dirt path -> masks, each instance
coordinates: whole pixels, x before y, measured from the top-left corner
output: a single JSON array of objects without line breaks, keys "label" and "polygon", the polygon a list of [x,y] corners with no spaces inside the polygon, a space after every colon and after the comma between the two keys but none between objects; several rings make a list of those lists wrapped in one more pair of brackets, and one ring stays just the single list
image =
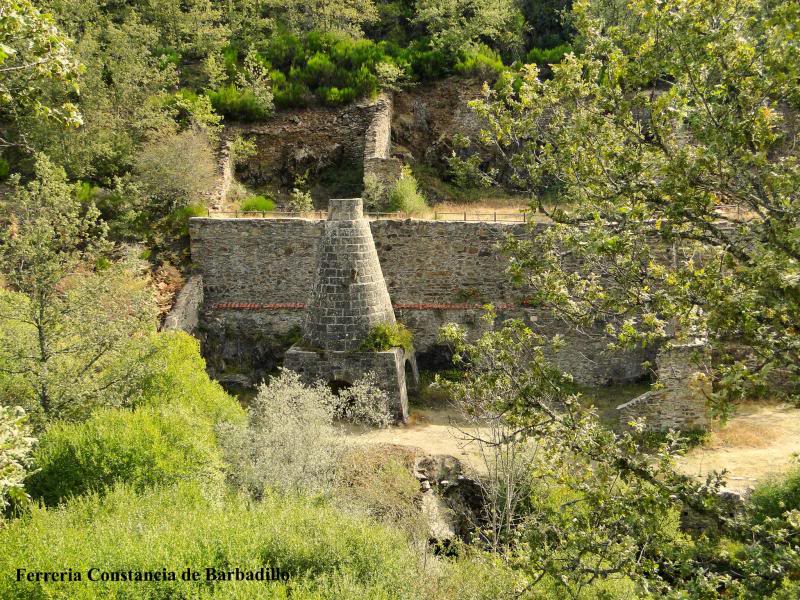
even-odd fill
[{"label": "dirt path", "polygon": [[[784,472],[792,466],[792,453],[800,452],[800,410],[787,405],[752,404],[741,408],[724,428],[715,428],[705,446],[692,449],[686,456],[679,459],[679,467],[686,473],[702,479],[712,470],[728,470],[727,488],[742,491],[768,476]],[[466,439],[463,433],[476,433],[476,428],[466,427],[455,411],[444,408],[414,408],[406,426],[375,430],[352,427],[348,431],[356,444],[391,444],[419,448],[426,453],[452,455],[477,471],[484,471],[478,445]]]},{"label": "dirt path", "polygon": [[476,433],[479,429],[467,427],[454,410],[445,408],[429,409],[413,408],[410,413],[408,423],[403,426],[369,430],[358,427],[346,428],[352,436],[352,441],[358,444],[391,444],[419,448],[428,454],[441,454],[454,456],[473,469],[484,471],[477,443],[469,441],[464,434]]},{"label": "dirt path", "polygon": [[702,479],[711,470],[728,470],[727,487],[742,492],[764,478],[787,471],[792,466],[792,454],[800,451],[800,409],[785,405],[753,404],[741,407],[725,427],[712,432],[710,441],[703,446],[691,450],[679,463],[684,472]]}]

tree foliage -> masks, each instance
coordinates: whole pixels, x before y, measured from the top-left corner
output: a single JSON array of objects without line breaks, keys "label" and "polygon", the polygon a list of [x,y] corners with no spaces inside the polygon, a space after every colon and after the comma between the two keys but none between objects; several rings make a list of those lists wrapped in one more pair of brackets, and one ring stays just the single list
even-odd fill
[{"label": "tree foliage", "polygon": [[[686,598],[768,597],[796,578],[800,555],[800,523],[797,510],[785,510],[775,518],[754,521],[748,511],[732,516],[718,495],[723,478],[714,472],[703,483],[689,478],[676,469],[675,459],[686,446],[675,433],[652,451],[645,451],[635,429],[616,434],[600,423],[594,410],[583,407],[578,396],[570,392],[569,379],[548,364],[546,357],[555,340],[544,338],[519,321],[507,321],[500,327],[492,327],[493,313],[487,313],[489,331],[472,344],[458,326],[447,326],[441,339],[452,346],[456,363],[466,370],[461,381],[441,380],[476,426],[474,436],[489,456],[484,520],[478,532],[484,542],[508,562],[529,575],[527,590],[535,597],[537,586],[554,580],[564,598],[586,597],[595,583],[622,579],[635,583],[635,591],[646,597]],[[683,509],[695,511],[721,526],[722,536],[711,527],[694,539],[679,530],[677,517]]]},{"label": "tree foliage", "polygon": [[[57,26],[51,14],[43,13],[34,3],[27,0],[6,0],[0,8],[0,119],[12,121],[30,115],[36,118],[49,118],[74,127],[82,122],[75,104],[67,98],[61,102],[49,102],[44,92],[46,82],[56,82],[75,93],[79,68],[72,54],[71,42]],[[13,142],[5,134],[0,137],[0,147]]]},{"label": "tree foliage", "polygon": [[[83,204],[65,178],[65,173],[40,156],[37,162],[37,178],[23,186],[17,182],[12,193],[3,201],[3,227],[0,248],[0,267],[8,287],[0,290],[0,339],[0,382],[7,402],[13,399],[27,408],[38,421],[55,417],[82,418],[101,397],[109,397],[125,382],[130,370],[136,368],[138,356],[130,350],[133,338],[153,324],[152,294],[146,280],[124,263],[107,266],[108,261],[101,255],[105,245],[105,230],[92,203]],[[118,370],[120,364],[126,364],[129,368]]]},{"label": "tree foliage", "polygon": [[444,48],[456,54],[460,51],[476,44],[481,41],[496,41],[505,46],[518,44],[520,39],[515,39],[515,30],[520,29],[521,17],[517,3],[512,0],[489,1],[483,0],[418,0],[416,7],[417,13],[415,18],[417,22],[424,24],[431,36],[431,42],[434,48]]},{"label": "tree foliage", "polygon": [[[793,29],[800,15],[797,4],[753,0],[731,3],[715,0],[693,2],[640,0],[630,3],[584,0],[575,4],[574,19],[581,51],[554,68],[552,80],[541,81],[534,66],[527,67],[521,84],[490,92],[475,107],[488,123],[482,141],[496,149],[514,173],[515,184],[533,194],[539,209],[556,221],[531,242],[511,244],[514,277],[532,289],[534,299],[579,323],[605,322],[620,345],[650,343],[676,333],[707,333],[718,357],[718,387],[729,399],[753,392],[754,384],[773,378],[790,389],[798,383],[800,342],[795,325],[800,317],[800,274],[798,125],[800,56]],[[562,202],[555,211],[545,208],[544,195],[556,193]]]}]

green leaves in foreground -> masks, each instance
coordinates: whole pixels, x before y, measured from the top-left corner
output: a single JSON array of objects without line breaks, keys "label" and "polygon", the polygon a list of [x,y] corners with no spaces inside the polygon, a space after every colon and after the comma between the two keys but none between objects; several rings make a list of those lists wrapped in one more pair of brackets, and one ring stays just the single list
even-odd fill
[{"label": "green leaves in foreground", "polygon": [[800,53],[795,38],[800,9],[797,3],[750,0],[732,3],[721,0],[634,0],[623,8],[617,2],[578,0],[571,15],[578,32],[575,48],[581,52],[552,67],[553,77],[543,82],[532,65],[524,72],[521,85],[502,85],[473,106],[486,123],[480,142],[502,153],[517,185],[539,199],[556,191],[563,202],[553,211],[539,201],[537,207],[557,224],[537,229],[531,241],[510,243],[513,277],[532,291],[531,299],[581,327],[599,321],[621,346],[649,344],[671,335],[707,334],[717,356],[717,401],[732,400],[764,391],[765,383],[773,394],[796,392],[800,383],[800,229],[800,159],[797,152],[800,111]]}]

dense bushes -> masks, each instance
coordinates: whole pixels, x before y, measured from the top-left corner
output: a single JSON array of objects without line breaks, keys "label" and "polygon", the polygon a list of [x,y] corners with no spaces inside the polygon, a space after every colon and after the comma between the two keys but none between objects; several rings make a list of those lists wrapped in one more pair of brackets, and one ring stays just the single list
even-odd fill
[{"label": "dense bushes", "polygon": [[356,98],[375,95],[381,87],[377,65],[381,62],[394,62],[387,44],[353,39],[336,34],[313,32],[303,37],[290,34],[278,35],[271,39],[261,55],[272,67],[271,76],[275,104],[280,107],[307,105],[315,101],[331,105],[348,103]]},{"label": "dense bushes", "polygon": [[[12,575],[17,567],[42,571],[62,571],[67,567],[84,573],[82,582],[47,583],[17,582],[13,576],[0,577],[0,595],[3,599],[124,597],[129,598],[285,598],[288,591],[294,598],[415,598],[424,596],[415,557],[400,534],[347,517],[315,501],[269,496],[256,505],[234,495],[220,500],[208,499],[201,488],[190,483],[151,491],[138,495],[128,486],[119,486],[104,497],[91,495],[70,501],[66,507],[56,510],[34,509],[29,516],[19,519],[0,531],[0,572]],[[290,574],[289,591],[278,583],[254,582],[188,583],[180,580],[180,573],[189,566],[203,571],[206,567],[252,569],[273,565]],[[175,570],[178,581],[153,583],[87,582],[85,572],[93,567],[106,571]]]},{"label": "dense bushes", "polygon": [[[304,106],[319,103],[330,105],[344,104],[361,97],[373,96],[383,87],[391,87],[403,80],[423,81],[442,77],[456,72],[473,75],[496,71],[502,64],[497,55],[486,47],[455,54],[442,50],[432,50],[426,40],[417,40],[403,48],[391,42],[356,39],[337,33],[312,32],[305,35],[286,33],[273,35],[260,49],[259,57],[268,68],[275,105],[282,108]],[[259,115],[254,98],[247,97],[245,91],[230,85],[208,93],[216,109],[230,117],[245,120],[256,120],[264,117]]]},{"label": "dense bushes", "polygon": [[215,110],[226,117],[243,121],[256,121],[265,119],[270,115],[270,111],[266,109],[251,90],[241,88],[233,84],[229,84],[220,88],[206,92]]},{"label": "dense bushes", "polygon": [[136,489],[189,479],[201,482],[210,488],[219,488],[223,480],[223,463],[214,428],[220,422],[242,422],[244,414],[238,403],[207,376],[196,340],[186,334],[177,332],[159,334],[146,341],[145,360],[142,371],[129,383],[136,409],[106,409],[97,411],[84,423],[55,423],[42,437],[33,458],[37,471],[25,483],[32,496],[51,505],[71,496],[93,491],[102,492],[106,487],[119,482],[129,483]]},{"label": "dense bushes", "polygon": [[98,411],[86,422],[78,424],[55,424],[43,435],[34,456],[37,470],[26,482],[29,493],[49,505],[54,505],[66,498],[93,491],[104,492],[106,487],[120,481],[129,483],[137,491],[159,483],[172,483],[184,480],[198,480],[208,487],[218,487],[223,483],[222,460],[210,422],[199,419],[180,406],[159,408],[143,407],[134,411],[111,409]]}]

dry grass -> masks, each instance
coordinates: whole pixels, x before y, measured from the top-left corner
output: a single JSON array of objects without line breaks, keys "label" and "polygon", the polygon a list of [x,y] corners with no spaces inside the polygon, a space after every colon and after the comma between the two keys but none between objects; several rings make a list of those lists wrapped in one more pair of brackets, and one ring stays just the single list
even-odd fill
[{"label": "dry grass", "polygon": [[731,448],[768,448],[783,432],[776,430],[775,426],[768,426],[746,421],[732,421],[721,429],[712,433],[710,445]]}]

